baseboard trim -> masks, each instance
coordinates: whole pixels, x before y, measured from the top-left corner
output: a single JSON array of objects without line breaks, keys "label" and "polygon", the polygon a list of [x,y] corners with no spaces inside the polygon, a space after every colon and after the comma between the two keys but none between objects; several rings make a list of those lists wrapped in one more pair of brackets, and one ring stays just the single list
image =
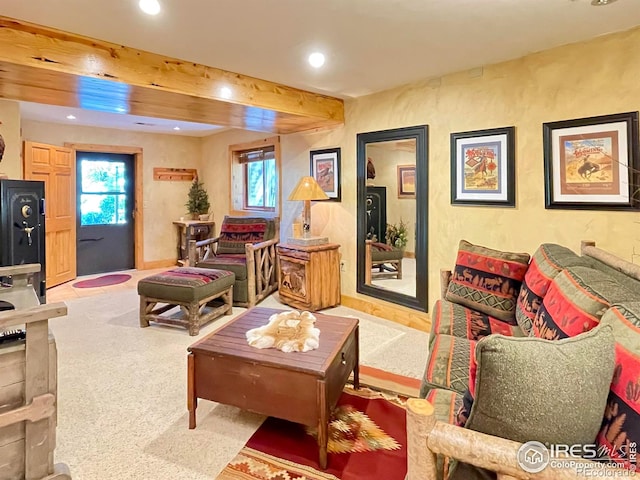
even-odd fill
[{"label": "baseboard trim", "polygon": [[170,267],[176,266],[176,259],[165,259],[163,260],[157,260],[148,262],[144,262],[142,269],[145,270]]},{"label": "baseboard trim", "polygon": [[341,304],[346,307],[361,311],[365,313],[387,319],[391,321],[423,331],[429,332],[431,328],[431,319],[429,314],[386,302],[366,300],[360,298],[348,296],[343,294],[341,297]]}]

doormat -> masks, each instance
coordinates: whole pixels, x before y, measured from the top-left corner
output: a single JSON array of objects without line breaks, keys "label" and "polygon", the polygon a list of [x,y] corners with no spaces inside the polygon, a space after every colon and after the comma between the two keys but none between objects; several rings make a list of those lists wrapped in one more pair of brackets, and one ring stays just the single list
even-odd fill
[{"label": "doormat", "polygon": [[314,430],[299,424],[269,417],[249,440],[237,456],[225,468],[215,480],[265,480],[269,479],[316,480],[380,479],[391,480],[404,480],[407,471],[406,422],[405,401],[403,397],[374,391],[364,387],[356,391],[347,385],[332,415],[329,429],[328,464],[326,470],[320,470],[318,462],[318,447]]},{"label": "doormat", "polygon": [[108,274],[96,278],[80,281],[73,284],[72,283],[72,287],[77,288],[92,288],[108,286],[123,283],[131,279],[131,275],[125,274]]}]

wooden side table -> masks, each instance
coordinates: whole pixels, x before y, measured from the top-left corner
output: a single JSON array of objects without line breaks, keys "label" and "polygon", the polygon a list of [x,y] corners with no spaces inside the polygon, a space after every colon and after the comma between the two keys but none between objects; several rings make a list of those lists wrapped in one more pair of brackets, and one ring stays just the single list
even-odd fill
[{"label": "wooden side table", "polygon": [[280,271],[279,280],[279,293],[281,301],[296,308],[314,311],[340,305],[340,257],[338,244],[329,243],[315,246],[302,246],[290,244],[277,244],[278,266]]},{"label": "wooden side table", "polygon": [[177,264],[184,266],[188,265],[188,246],[190,240],[200,241],[213,237],[215,232],[215,222],[211,221],[186,220],[184,221],[174,221],[173,224],[177,226],[178,232],[177,257]]}]

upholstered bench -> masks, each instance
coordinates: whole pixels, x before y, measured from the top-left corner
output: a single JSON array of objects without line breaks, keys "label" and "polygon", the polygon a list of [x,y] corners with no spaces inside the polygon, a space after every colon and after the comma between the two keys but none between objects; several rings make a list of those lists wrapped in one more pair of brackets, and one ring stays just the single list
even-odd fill
[{"label": "upholstered bench", "polygon": [[[180,267],[172,270],[146,277],[138,282],[138,293],[140,297],[140,310],[139,319],[141,327],[148,327],[150,321],[187,327],[191,336],[198,335],[200,326],[224,314],[231,314],[233,302],[233,285],[235,281],[235,274],[231,271],[204,268]],[[183,313],[182,317],[174,315],[161,315],[179,305]],[[164,304],[156,308],[157,303]],[[218,301],[207,305],[217,299]]]}]

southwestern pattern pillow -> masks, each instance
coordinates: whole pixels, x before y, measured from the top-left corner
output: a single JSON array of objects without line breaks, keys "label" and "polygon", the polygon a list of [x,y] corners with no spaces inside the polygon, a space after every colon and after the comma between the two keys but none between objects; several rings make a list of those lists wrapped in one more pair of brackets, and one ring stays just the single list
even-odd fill
[{"label": "southwestern pattern pillow", "polygon": [[240,254],[245,253],[245,244],[250,243],[252,244],[261,242],[270,238],[267,234],[270,230],[269,225],[270,220],[259,217],[233,217],[225,216],[221,229],[221,232],[216,254]]},{"label": "southwestern pattern pillow", "polygon": [[589,266],[589,260],[579,256],[571,250],[563,246],[555,244],[542,244],[533,255],[520,290],[515,311],[516,320],[525,335],[529,335],[532,328],[532,323],[552,280],[565,268],[573,266]]},{"label": "southwestern pattern pillow", "polygon": [[616,304],[603,315],[601,324],[612,326],[615,343],[615,368],[604,417],[601,429],[598,435],[597,442],[601,454],[616,460],[627,468],[636,463],[629,456],[631,444],[640,445],[640,302],[630,302],[623,304]]},{"label": "southwestern pattern pillow", "polygon": [[462,239],[460,243],[455,268],[446,295],[446,300],[457,303],[515,325],[515,312],[516,300],[523,279],[527,270],[530,256],[525,253],[517,253],[503,252],[472,244]]},{"label": "southwestern pattern pillow", "polygon": [[532,334],[536,337],[554,340],[571,337],[590,330],[598,324],[602,316],[612,303],[619,302],[635,298],[632,293],[605,274],[601,272],[590,268],[577,266],[568,268],[559,273],[550,284],[542,305],[534,318]]}]

